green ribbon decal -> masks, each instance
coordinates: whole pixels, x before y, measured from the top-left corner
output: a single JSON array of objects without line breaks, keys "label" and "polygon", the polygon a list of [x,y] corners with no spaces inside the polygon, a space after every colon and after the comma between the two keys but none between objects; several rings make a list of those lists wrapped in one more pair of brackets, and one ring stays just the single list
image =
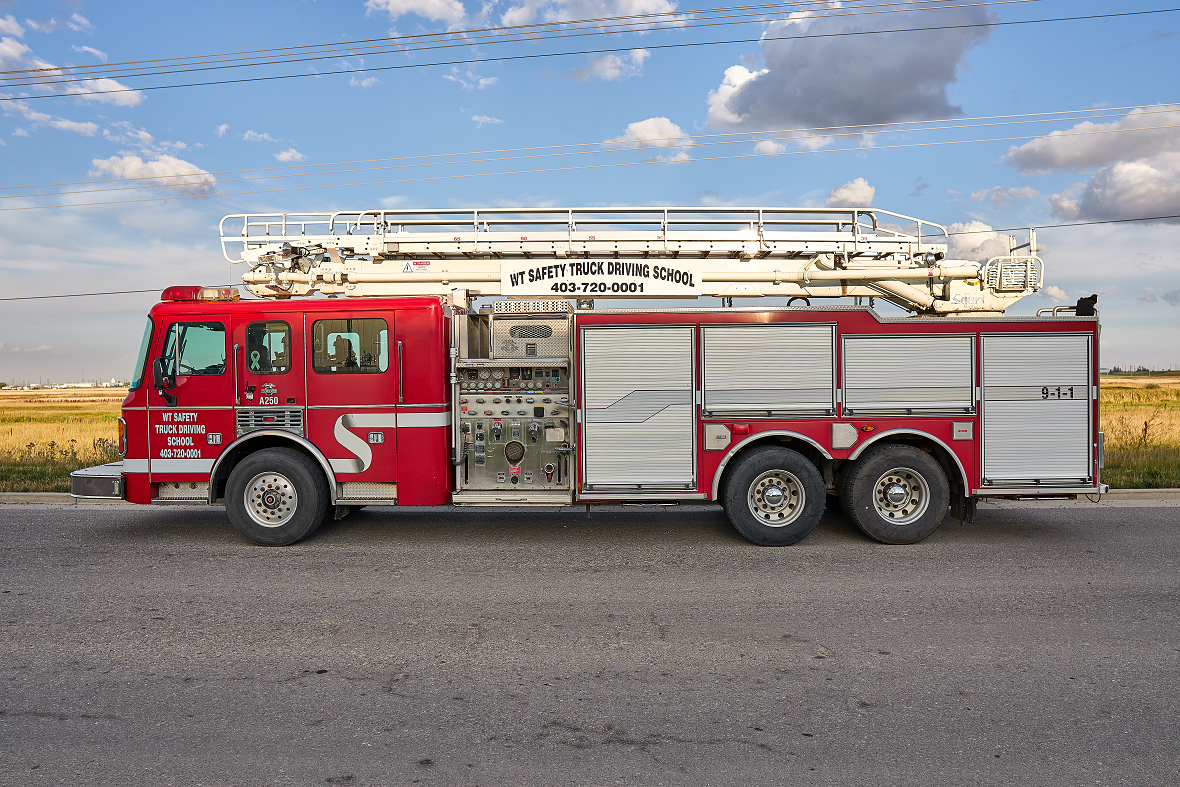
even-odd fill
[{"label": "green ribbon decal", "polygon": [[250,369],[253,371],[260,371],[260,352],[256,350],[250,353],[250,361],[251,359]]}]

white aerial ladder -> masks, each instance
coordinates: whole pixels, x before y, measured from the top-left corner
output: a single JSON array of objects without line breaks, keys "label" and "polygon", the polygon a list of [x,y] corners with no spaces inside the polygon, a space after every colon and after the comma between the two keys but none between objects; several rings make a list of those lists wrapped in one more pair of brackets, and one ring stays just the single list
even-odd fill
[{"label": "white aerial ladder", "polygon": [[940,225],[878,209],[792,208],[629,207],[625,208],[528,208],[342,211],[333,213],[233,214],[221,220],[222,249],[227,261],[248,265],[242,280],[255,295],[281,298],[319,293],[345,296],[440,295],[462,306],[476,296],[700,297],[881,297],[909,311],[931,314],[999,313],[1043,285],[1043,263],[1036,254],[1035,232],[1019,247],[1011,236],[1008,254],[983,261],[947,260],[948,231]]}]

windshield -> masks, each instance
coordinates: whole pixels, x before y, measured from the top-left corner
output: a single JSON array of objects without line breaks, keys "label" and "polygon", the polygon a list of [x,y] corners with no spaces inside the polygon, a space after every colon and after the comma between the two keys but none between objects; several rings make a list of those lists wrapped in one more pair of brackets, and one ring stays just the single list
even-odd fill
[{"label": "windshield", "polygon": [[130,389],[134,390],[138,388],[142,382],[147,363],[147,355],[150,345],[153,328],[153,323],[151,318],[149,317],[146,324],[131,381]]}]

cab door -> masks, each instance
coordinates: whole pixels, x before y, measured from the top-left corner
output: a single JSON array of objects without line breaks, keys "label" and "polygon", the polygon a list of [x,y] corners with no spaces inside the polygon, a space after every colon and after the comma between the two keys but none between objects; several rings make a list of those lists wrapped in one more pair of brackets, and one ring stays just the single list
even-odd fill
[{"label": "cab door", "polygon": [[372,487],[371,484],[391,485],[397,481],[396,406],[399,386],[395,337],[394,312],[341,311],[309,314],[307,318],[307,416],[308,436],[328,459],[340,484],[341,498],[392,498],[392,487]]},{"label": "cab door", "polygon": [[233,333],[234,395],[237,435],[254,431],[277,429],[304,436],[304,408],[305,390],[302,315],[283,313],[267,314],[263,312],[234,318]]},{"label": "cab door", "polygon": [[[234,434],[231,370],[228,363],[227,345],[230,322],[228,316],[200,316],[165,317],[155,356],[162,359],[166,374],[175,384],[166,390],[154,389],[149,392],[148,418],[149,428],[149,469],[151,482],[207,482],[215,459]],[[193,499],[206,497],[206,490],[192,487]],[[184,497],[182,488],[175,488],[170,495]]]}]

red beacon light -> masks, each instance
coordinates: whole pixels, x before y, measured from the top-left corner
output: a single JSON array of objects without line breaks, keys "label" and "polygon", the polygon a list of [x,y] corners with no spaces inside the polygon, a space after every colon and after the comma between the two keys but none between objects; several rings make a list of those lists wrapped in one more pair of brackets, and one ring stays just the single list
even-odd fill
[{"label": "red beacon light", "polygon": [[235,301],[241,299],[236,287],[173,286],[164,290],[161,296],[161,301],[185,302],[206,301]]}]

